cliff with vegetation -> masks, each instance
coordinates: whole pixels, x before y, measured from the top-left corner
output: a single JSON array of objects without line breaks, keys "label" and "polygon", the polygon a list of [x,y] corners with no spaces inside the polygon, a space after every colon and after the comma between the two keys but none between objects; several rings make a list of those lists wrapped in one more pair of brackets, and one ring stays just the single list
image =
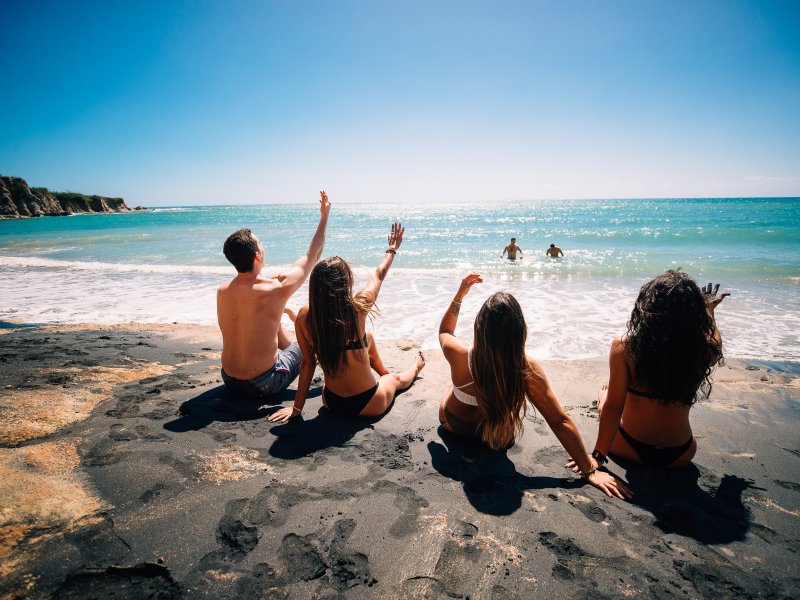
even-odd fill
[{"label": "cliff with vegetation", "polygon": [[89,196],[81,194],[68,192],[52,192],[45,188],[31,188],[24,179],[0,175],[0,218],[9,218],[30,217],[54,215],[69,215],[79,213],[105,213],[126,212],[131,210],[122,198],[111,198],[93,195]]}]

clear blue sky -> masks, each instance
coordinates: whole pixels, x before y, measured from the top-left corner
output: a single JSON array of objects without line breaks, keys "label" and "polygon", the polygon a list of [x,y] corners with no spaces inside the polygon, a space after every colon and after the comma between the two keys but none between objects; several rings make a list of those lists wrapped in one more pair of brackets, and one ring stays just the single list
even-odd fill
[{"label": "clear blue sky", "polygon": [[32,185],[125,197],[133,205],[314,201],[322,186],[338,201],[416,202],[635,197],[800,195],[800,2],[678,1],[495,2],[386,0],[342,1],[192,1],[84,2],[4,0],[0,41],[0,174],[23,176]]}]

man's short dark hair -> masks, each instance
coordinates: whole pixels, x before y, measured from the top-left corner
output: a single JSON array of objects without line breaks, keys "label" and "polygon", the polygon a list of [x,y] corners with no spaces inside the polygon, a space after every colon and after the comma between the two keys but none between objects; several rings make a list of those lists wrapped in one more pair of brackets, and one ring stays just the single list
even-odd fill
[{"label": "man's short dark hair", "polygon": [[516,238],[512,237],[511,240],[513,242],[517,241],[516,240]]},{"label": "man's short dark hair", "polygon": [[238,230],[229,236],[224,243],[223,252],[228,261],[234,266],[239,273],[243,273],[252,271],[254,266],[254,256],[258,251],[258,242],[252,233],[250,229],[244,228]]},{"label": "man's short dark hair", "polygon": [[550,246],[552,248],[556,247],[554,246],[556,245],[551,243]]}]

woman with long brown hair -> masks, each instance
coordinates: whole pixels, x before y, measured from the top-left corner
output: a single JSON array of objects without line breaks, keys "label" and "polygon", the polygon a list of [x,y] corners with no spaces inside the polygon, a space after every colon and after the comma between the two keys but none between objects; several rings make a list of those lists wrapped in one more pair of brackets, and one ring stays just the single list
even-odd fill
[{"label": "woman with long brown hair", "polygon": [[425,359],[420,351],[412,364],[404,373],[391,373],[383,365],[371,332],[366,331],[366,318],[373,312],[379,291],[402,241],[404,229],[399,223],[393,223],[388,239],[388,247],[382,260],[376,269],[374,278],[357,294],[353,295],[353,275],[348,263],[338,256],[323,260],[314,267],[309,279],[309,304],[298,311],[295,323],[297,339],[303,354],[294,406],[281,409],[269,416],[269,421],[283,421],[302,413],[315,367],[318,361],[325,376],[322,398],[323,403],[331,412],[346,416],[377,417],[387,411],[398,390],[408,389],[425,364]]},{"label": "woman with long brown hair", "polygon": [[626,335],[612,341],[609,359],[610,373],[608,384],[601,391],[597,401],[600,414],[598,437],[592,456],[594,466],[603,465],[609,453],[628,461],[654,467],[680,467],[690,463],[698,448],[689,423],[690,409],[698,399],[709,397],[712,385],[710,377],[714,366],[723,360],[721,337],[714,318],[714,310],[729,293],[718,295],[719,284],[712,290],[710,285],[702,291],[688,275],[680,270],[669,270],[642,286],[631,315]]},{"label": "woman with long brown hair", "polygon": [[504,292],[495,293],[486,300],[475,319],[473,347],[454,335],[462,301],[474,284],[483,282],[479,275],[472,274],[465,278],[442,319],[439,332],[440,345],[450,367],[452,384],[440,404],[440,421],[446,430],[459,435],[478,437],[493,449],[506,449],[522,431],[528,402],[537,409],[568,453],[578,465],[581,477],[608,495],[623,498],[631,497],[627,487],[611,475],[594,467],[573,421],[563,410],[550,387],[542,367],[525,353],[527,329],[520,305],[512,295]]}]

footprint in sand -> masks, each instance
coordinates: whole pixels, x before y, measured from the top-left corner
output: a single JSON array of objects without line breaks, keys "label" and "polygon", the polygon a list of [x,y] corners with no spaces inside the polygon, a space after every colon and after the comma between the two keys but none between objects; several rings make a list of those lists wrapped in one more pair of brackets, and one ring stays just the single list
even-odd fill
[{"label": "footprint in sand", "polygon": [[248,499],[230,500],[226,505],[225,512],[217,527],[216,539],[221,548],[228,553],[228,557],[234,561],[240,561],[258,545],[258,529],[244,524],[241,519],[242,513],[248,502]]},{"label": "footprint in sand", "polygon": [[421,509],[429,505],[428,501],[420,496],[411,488],[399,485],[390,481],[382,480],[375,483],[373,490],[379,493],[390,493],[395,495],[394,505],[401,509],[401,513],[390,527],[389,534],[396,538],[401,538],[418,531],[420,525],[419,520]]},{"label": "footprint in sand", "polygon": [[588,519],[596,523],[604,521],[607,516],[606,512],[592,499],[584,496],[577,496],[569,500],[569,504],[577,509]]},{"label": "footprint in sand", "polygon": [[294,533],[287,534],[282,540],[279,555],[285,566],[287,580],[296,582],[320,579],[323,586],[327,585],[339,594],[348,589],[360,585],[371,587],[378,581],[370,575],[368,558],[365,554],[348,549],[348,542],[357,524],[351,519],[343,519],[336,522],[331,531],[328,544],[323,544],[315,535],[301,536]]},{"label": "footprint in sand", "polygon": [[55,597],[68,600],[91,597],[100,598],[159,598],[164,600],[183,597],[180,587],[172,577],[168,569],[160,565],[149,563],[141,563],[131,567],[111,566],[100,572],[79,572],[69,576],[57,591]]},{"label": "footprint in sand", "polygon": [[480,581],[483,577],[483,567],[487,561],[486,553],[476,538],[479,529],[473,524],[463,521],[455,522],[450,538],[445,541],[434,569],[434,575],[444,586],[449,596],[466,595],[479,586]]}]

